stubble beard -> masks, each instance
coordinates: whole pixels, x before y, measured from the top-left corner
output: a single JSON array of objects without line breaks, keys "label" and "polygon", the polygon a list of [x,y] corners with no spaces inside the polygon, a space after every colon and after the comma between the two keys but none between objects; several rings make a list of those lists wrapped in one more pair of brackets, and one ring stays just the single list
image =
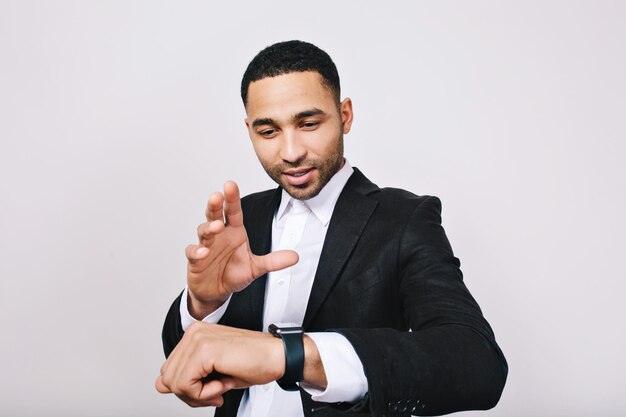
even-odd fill
[{"label": "stubble beard", "polygon": [[[330,157],[324,160],[314,159],[304,159],[294,163],[285,162],[272,166],[268,166],[262,163],[263,167],[269,176],[278,184],[290,195],[294,198],[300,200],[307,200],[318,195],[334,175],[340,170],[343,165],[343,134],[341,133],[336,147]],[[289,169],[301,168],[299,167],[315,168],[318,174],[316,179],[312,182],[299,186],[292,185],[282,180],[282,173]]]}]

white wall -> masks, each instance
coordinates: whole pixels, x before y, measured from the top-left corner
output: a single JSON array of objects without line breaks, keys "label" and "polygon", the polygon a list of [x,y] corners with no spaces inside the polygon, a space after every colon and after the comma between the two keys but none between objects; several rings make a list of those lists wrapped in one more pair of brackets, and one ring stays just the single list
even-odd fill
[{"label": "white wall", "polygon": [[440,196],[444,204],[444,225],[463,267],[467,283],[484,310],[510,363],[510,376],[500,405],[485,416],[613,416],[626,414],[623,377],[626,371],[624,255],[626,230],[625,120],[626,110],[626,5],[618,1],[455,1],[405,2],[394,5],[363,1],[267,2],[225,5],[207,1],[0,1],[0,371],[0,416],[208,416],[208,410],[192,410],[173,397],[158,395],[152,385],[163,359],[159,331],[168,306],[185,282],[184,246],[193,241],[208,195],[230,177],[238,181],[246,193],[272,186],[255,159],[243,125],[244,112],[238,94],[240,76],[255,52],[276,41],[299,38],[318,44],[334,57],[342,76],[344,93],[354,99],[356,120],[347,142],[347,158],[377,183]]}]

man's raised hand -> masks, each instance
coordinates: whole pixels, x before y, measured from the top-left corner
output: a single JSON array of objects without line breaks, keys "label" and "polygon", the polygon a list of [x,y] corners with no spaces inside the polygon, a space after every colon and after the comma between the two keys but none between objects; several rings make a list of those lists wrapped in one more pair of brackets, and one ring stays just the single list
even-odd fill
[{"label": "man's raised hand", "polygon": [[245,288],[256,278],[266,273],[290,267],[299,261],[296,252],[288,250],[278,251],[262,256],[255,256],[250,250],[246,231],[244,225],[239,190],[235,182],[229,181],[224,184],[224,193],[214,193],[210,196],[206,212],[207,221],[198,227],[199,244],[186,247],[186,254],[188,261],[188,270],[187,279],[189,298],[188,305],[191,315],[200,320],[223,304],[232,293],[240,291]]}]

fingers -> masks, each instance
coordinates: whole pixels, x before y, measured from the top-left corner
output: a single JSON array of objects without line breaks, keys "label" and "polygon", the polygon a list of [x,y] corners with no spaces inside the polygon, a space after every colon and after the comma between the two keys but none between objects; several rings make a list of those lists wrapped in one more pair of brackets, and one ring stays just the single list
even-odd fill
[{"label": "fingers", "polygon": [[206,247],[210,247],[212,244],[216,235],[224,231],[225,227],[223,220],[214,220],[209,222],[200,224],[197,229],[198,237],[200,244]]},{"label": "fingers", "polygon": [[209,253],[209,249],[202,245],[188,245],[185,250],[185,254],[190,264],[194,264],[206,258]]},{"label": "fingers", "polygon": [[215,220],[219,220],[223,222],[224,220],[223,208],[224,202],[224,197],[220,192],[215,192],[210,195],[206,211],[206,218],[209,223]]},{"label": "fingers", "polygon": [[191,407],[207,407],[211,406],[216,407],[221,407],[225,401],[222,396],[215,397],[209,400],[198,400],[181,395],[177,395],[179,399],[180,399],[186,403]]},{"label": "fingers", "polygon": [[221,397],[224,393],[234,388],[234,384],[231,383],[227,384],[223,381],[219,379],[215,379],[204,383],[198,396],[198,400],[203,401],[209,401],[217,397]]},{"label": "fingers", "polygon": [[225,200],[224,207],[224,212],[226,224],[237,227],[243,225],[243,213],[242,213],[240,196],[238,187],[236,183],[232,181],[227,181],[224,186],[224,196]]},{"label": "fingers", "polygon": [[243,225],[243,214],[241,208],[239,188],[236,183],[232,181],[227,181],[224,185],[224,194],[216,192],[211,194],[207,206],[206,213],[207,223],[211,224],[218,221],[235,226],[239,226]]},{"label": "fingers", "polygon": [[168,394],[173,393],[184,402],[193,407],[199,407],[214,406],[218,407],[222,406],[224,401],[223,394],[235,387],[235,383],[232,378],[227,377],[223,380],[212,380],[202,384],[199,393],[189,387],[185,387],[174,391],[164,384],[162,375],[156,379],[155,386],[158,392],[164,394]]},{"label": "fingers", "polygon": [[159,375],[156,380],[155,385],[156,390],[160,393],[165,394],[172,393],[172,391],[163,383],[161,374]]},{"label": "fingers", "polygon": [[[200,244],[209,248],[213,241],[215,235],[221,233],[224,229],[224,216],[223,212],[224,198],[222,194],[217,192],[211,194],[207,205],[206,214],[207,222],[198,226],[197,232]],[[187,257],[191,260],[192,258]]]},{"label": "fingers", "polygon": [[202,334],[206,331],[207,323],[194,323],[187,330],[181,340],[172,352],[161,368],[160,375],[155,382],[155,389],[162,394],[173,393],[182,400],[192,407],[209,406],[221,406],[223,402],[223,394],[235,387],[235,383],[231,377],[215,373],[212,364],[212,360],[207,360],[206,339]]},{"label": "fingers", "polygon": [[255,256],[253,257],[255,269],[254,275],[259,276],[266,273],[283,269],[293,266],[298,262],[299,258],[297,252],[290,250],[279,250],[281,251],[276,251],[263,256]]},{"label": "fingers", "polygon": [[175,393],[178,397],[192,407],[221,406],[223,405],[223,394],[233,388],[226,385],[220,380],[211,380],[201,385],[198,392],[194,389],[188,390],[181,390]]}]

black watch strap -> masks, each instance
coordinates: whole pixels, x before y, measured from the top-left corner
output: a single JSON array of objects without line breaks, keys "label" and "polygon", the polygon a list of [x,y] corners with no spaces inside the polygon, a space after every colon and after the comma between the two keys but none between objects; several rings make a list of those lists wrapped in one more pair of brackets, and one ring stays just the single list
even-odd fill
[{"label": "black watch strap", "polygon": [[285,360],[286,362],[284,375],[277,382],[282,389],[288,391],[296,391],[300,388],[296,383],[302,381],[303,377],[304,358],[303,331],[302,327],[292,325],[286,326],[271,324],[268,329],[271,334],[282,339],[285,351]]}]

